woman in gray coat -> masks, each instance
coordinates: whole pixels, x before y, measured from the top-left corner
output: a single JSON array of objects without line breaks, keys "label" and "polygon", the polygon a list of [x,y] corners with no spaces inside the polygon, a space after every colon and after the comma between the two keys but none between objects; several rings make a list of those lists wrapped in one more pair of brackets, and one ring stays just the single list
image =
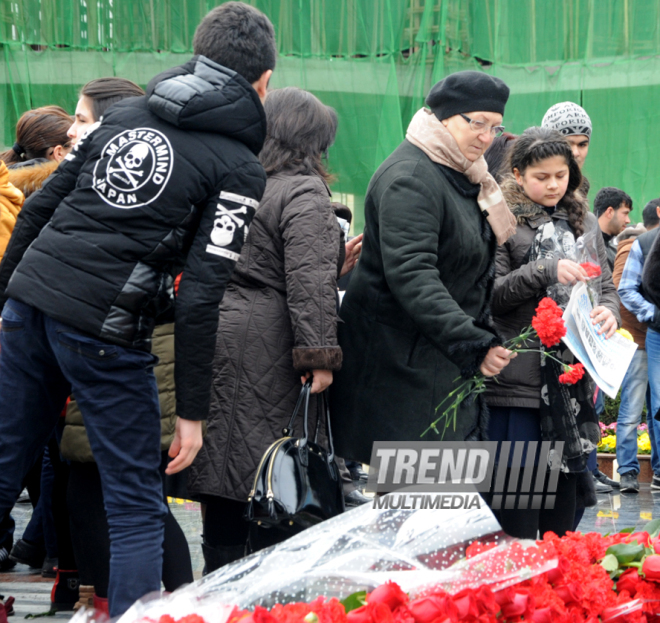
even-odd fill
[{"label": "woman in gray coat", "polygon": [[[189,489],[196,498],[206,502],[203,549],[208,572],[243,556],[248,529],[242,513],[261,457],[273,441],[280,438],[300,393],[301,381],[313,374],[312,394],[321,392],[332,383],[333,372],[340,368],[343,356],[336,337],[336,311],[338,266],[343,266],[341,231],[330,203],[329,178],[321,159],[334,140],[337,123],[336,113],[309,93],[293,87],[272,91],[264,102],[269,131],[260,158],[268,175],[266,190],[253,221],[232,278],[221,303],[214,366],[212,401],[204,445],[191,467]],[[310,403],[311,425],[315,427],[316,405]]]}]

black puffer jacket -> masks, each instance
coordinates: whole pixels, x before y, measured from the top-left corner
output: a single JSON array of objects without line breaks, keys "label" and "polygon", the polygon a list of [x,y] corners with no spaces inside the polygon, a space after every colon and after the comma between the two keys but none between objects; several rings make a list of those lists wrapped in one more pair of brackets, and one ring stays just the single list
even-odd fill
[{"label": "black puffer jacket", "polygon": [[207,417],[218,306],[265,186],[266,176],[257,158],[265,136],[266,118],[256,91],[241,76],[199,55],[187,63],[153,78],[144,97],[124,100],[108,110],[101,124],[80,142],[39,194],[26,203],[8,250],[6,273],[38,234],[11,276],[6,295],[33,306],[53,318],[106,341],[140,349],[148,349],[156,315],[172,304],[174,271],[185,265],[176,303],[176,361],[177,415],[191,420]]}]

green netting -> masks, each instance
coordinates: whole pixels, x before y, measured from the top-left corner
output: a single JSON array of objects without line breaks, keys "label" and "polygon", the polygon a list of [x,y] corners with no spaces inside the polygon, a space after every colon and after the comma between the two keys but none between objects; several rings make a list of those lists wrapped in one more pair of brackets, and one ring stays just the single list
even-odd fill
[{"label": "green netting", "polygon": [[[249,0],[271,18],[276,30],[280,55],[271,86],[295,85],[308,89],[338,110],[340,123],[337,141],[330,152],[330,164],[338,179],[332,188],[355,207],[357,231],[362,228],[362,204],[368,181],[379,164],[402,139],[409,120],[433,82],[459,69],[478,69],[503,78],[513,92],[505,115],[506,128],[516,133],[540,122],[548,106],[569,99],[583,105],[591,116],[594,132],[585,171],[592,184],[592,196],[602,185],[620,186],[633,196],[637,219],[645,202],[660,195],[660,160],[654,156],[660,135],[654,112],[660,85],[660,7],[658,0]],[[190,55],[194,28],[216,2],[204,0],[1,0],[0,41],[3,55],[0,67],[0,105],[4,121],[0,129],[0,144],[12,145],[17,117],[28,108],[56,103],[73,112],[79,87],[95,77],[115,75],[129,78],[144,86],[157,72],[182,62]]]}]

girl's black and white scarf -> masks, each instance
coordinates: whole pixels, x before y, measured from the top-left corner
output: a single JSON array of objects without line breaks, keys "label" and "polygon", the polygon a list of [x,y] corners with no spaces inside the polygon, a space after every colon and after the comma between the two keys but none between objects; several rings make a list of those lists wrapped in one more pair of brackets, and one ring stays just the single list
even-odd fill
[{"label": "girl's black and white scarf", "polygon": [[[542,383],[540,411],[540,422],[543,441],[564,441],[564,446],[561,464],[564,472],[580,472],[585,469],[588,456],[597,446],[600,440],[600,428],[593,401],[592,385],[587,374],[575,385],[566,385],[559,383],[559,375],[563,373],[562,365],[541,355],[541,379]],[[529,260],[557,257],[574,257],[575,238],[567,220],[561,219],[554,219],[539,227],[530,251]],[[565,306],[570,296],[570,286],[567,293],[567,287],[552,285],[546,293],[561,306]],[[575,363],[571,351],[561,342],[559,346],[553,348],[557,353],[557,358],[569,364]]]}]

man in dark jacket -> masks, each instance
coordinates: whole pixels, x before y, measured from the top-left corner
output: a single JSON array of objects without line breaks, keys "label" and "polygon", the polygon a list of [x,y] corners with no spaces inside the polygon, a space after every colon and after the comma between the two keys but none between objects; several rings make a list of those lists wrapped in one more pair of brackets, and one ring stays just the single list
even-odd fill
[{"label": "man in dark jacket", "polygon": [[617,237],[630,223],[629,214],[633,207],[632,199],[627,193],[614,187],[603,187],[597,194],[594,200],[594,211],[606,246],[610,270],[613,271],[617,250]]},{"label": "man in dark jacket", "polygon": [[261,12],[236,1],[211,10],[196,30],[193,45],[196,57],[152,79],[146,97],[127,99],[109,109],[95,129],[82,139],[26,212],[15,234],[27,250],[10,279],[2,317],[0,376],[0,519],[14,504],[23,477],[49,438],[68,395],[73,392],[82,412],[95,459],[100,469],[111,540],[110,616],[118,616],[145,593],[160,589],[164,509],[160,473],[160,413],[150,345],[155,316],[172,304],[173,276],[184,266],[176,304],[176,377],[178,418],[168,474],[186,468],[202,445],[201,420],[207,418],[218,306],[265,187],[266,176],[257,158],[265,137],[266,122],[262,101],[277,56],[272,25]]}]

